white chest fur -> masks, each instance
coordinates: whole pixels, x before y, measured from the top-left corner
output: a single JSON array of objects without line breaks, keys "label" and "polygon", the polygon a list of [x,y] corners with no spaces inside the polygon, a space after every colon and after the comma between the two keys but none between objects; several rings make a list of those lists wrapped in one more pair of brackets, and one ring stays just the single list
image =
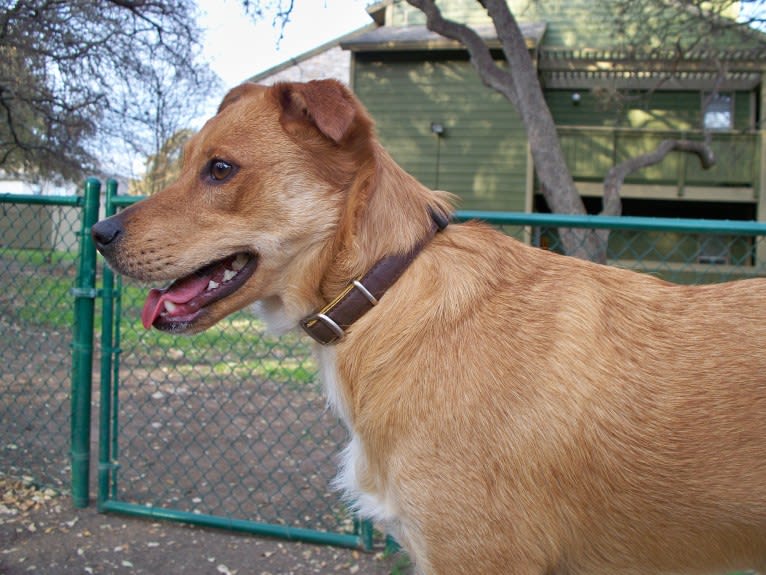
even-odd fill
[{"label": "white chest fur", "polygon": [[395,528],[396,512],[391,500],[385,493],[373,493],[360,488],[359,475],[367,473],[367,458],[362,440],[355,434],[349,409],[341,390],[340,376],[337,369],[335,347],[321,347],[318,352],[320,375],[330,407],[337,413],[351,434],[351,440],[341,454],[339,473],[333,483],[334,487],[343,493],[344,498],[360,517],[382,523],[389,528]]},{"label": "white chest fur", "polygon": [[[337,367],[336,349],[331,346],[320,346],[317,350],[320,378],[323,384],[329,407],[340,417],[351,435],[351,440],[341,454],[339,465],[339,472],[332,485],[342,493],[345,500],[360,517],[381,523],[392,532],[397,530],[396,512],[391,497],[387,497],[385,493],[376,493],[361,490],[359,476],[367,473],[367,458],[362,440],[356,435],[352,422],[350,409],[342,392],[343,387]],[[295,327],[297,322],[287,312],[281,300],[276,299],[260,302],[254,306],[254,311],[265,320],[269,332],[279,334]]]}]

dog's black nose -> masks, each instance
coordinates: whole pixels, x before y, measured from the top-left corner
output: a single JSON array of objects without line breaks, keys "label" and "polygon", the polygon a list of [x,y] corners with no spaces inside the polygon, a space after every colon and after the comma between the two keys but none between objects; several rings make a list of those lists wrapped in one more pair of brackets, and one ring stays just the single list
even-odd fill
[{"label": "dog's black nose", "polygon": [[117,219],[113,217],[98,222],[91,227],[91,234],[96,244],[97,249],[102,252],[116,242],[116,241],[122,234],[124,230],[121,222]]}]

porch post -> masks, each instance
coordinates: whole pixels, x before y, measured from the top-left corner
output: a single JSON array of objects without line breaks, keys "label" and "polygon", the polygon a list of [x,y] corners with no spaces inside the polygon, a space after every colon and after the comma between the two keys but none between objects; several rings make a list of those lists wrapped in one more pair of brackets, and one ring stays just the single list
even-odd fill
[{"label": "porch post", "polygon": [[[761,222],[766,222],[766,116],[766,81],[766,68],[761,73],[760,100],[760,115],[758,129],[758,157],[759,174],[757,183],[758,187],[756,196],[757,206],[757,220]],[[756,265],[766,265],[766,238],[761,237],[757,239],[756,248]]]}]

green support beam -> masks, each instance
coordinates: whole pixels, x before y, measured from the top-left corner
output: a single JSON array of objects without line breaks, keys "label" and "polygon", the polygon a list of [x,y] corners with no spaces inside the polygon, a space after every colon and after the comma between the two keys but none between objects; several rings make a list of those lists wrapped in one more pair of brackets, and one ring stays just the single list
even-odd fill
[{"label": "green support beam", "polygon": [[76,285],[73,289],[75,321],[73,327],[71,396],[71,465],[72,469],[71,488],[72,499],[75,507],[82,508],[87,506],[89,501],[90,439],[92,372],[93,364],[94,319],[95,298],[99,295],[96,289],[96,252],[95,245],[91,237],[91,227],[98,220],[100,183],[97,179],[91,178],[84,183],[84,203],[81,222],[79,264]]}]

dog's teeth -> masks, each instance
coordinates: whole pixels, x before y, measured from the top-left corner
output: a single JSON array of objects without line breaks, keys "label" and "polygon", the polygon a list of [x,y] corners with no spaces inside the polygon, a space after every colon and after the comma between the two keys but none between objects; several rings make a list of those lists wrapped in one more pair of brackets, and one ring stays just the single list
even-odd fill
[{"label": "dog's teeth", "polygon": [[223,281],[225,282],[230,280],[236,276],[237,272],[232,270],[226,269],[224,272],[223,277]]},{"label": "dog's teeth", "polygon": [[167,312],[172,314],[177,308],[176,304],[170,301],[166,300],[164,303],[164,307]]},{"label": "dog's teeth", "polygon": [[215,280],[210,280],[208,286],[207,285],[207,290],[213,290],[219,287],[220,284],[214,281]]},{"label": "dog's teeth", "polygon": [[232,262],[231,267],[234,271],[240,271],[246,264],[249,258],[244,254],[238,254],[234,261]]}]

